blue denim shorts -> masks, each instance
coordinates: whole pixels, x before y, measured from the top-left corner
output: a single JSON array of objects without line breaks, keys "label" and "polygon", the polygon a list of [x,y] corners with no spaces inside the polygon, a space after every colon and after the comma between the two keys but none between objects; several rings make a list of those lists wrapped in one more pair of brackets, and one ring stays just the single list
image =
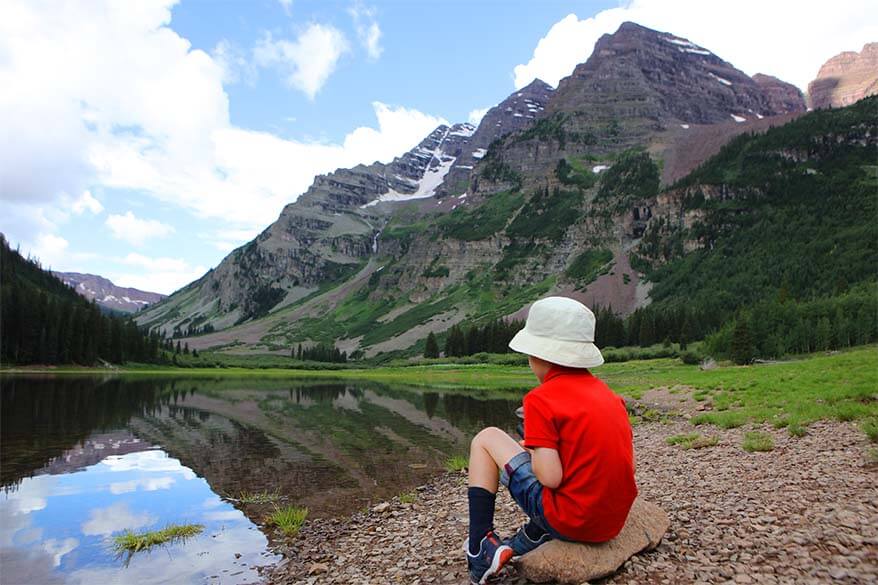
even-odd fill
[{"label": "blue denim shorts", "polygon": [[554,539],[567,540],[549,525],[545,518],[542,501],[543,487],[533,472],[530,453],[526,451],[515,456],[506,463],[501,471],[500,480],[503,485],[507,487],[512,497],[532,521],[545,531]]}]

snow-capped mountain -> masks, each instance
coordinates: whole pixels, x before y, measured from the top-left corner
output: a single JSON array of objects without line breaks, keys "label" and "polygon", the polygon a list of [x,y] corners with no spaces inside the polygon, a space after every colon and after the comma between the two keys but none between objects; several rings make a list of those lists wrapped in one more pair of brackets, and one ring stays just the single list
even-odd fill
[{"label": "snow-capped mountain", "polygon": [[93,300],[99,305],[106,308],[122,312],[133,313],[161,300],[167,296],[158,293],[143,291],[133,288],[116,286],[112,281],[97,275],[72,272],[53,272],[53,274],[81,295],[89,300]]}]

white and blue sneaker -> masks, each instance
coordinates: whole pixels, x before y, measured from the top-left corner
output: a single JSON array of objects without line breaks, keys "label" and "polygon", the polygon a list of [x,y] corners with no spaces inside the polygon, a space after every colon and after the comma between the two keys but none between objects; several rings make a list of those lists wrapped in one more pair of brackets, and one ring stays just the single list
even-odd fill
[{"label": "white and blue sneaker", "polygon": [[497,574],[513,556],[513,551],[511,547],[505,544],[491,531],[480,542],[478,555],[471,555],[467,547],[467,558],[470,577],[472,585],[484,585],[490,577]]}]

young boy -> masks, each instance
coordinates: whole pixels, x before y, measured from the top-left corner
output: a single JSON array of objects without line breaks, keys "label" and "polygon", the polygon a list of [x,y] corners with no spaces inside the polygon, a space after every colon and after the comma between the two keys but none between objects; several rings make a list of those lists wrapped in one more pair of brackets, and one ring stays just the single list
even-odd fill
[{"label": "young boy", "polygon": [[[591,311],[576,300],[553,296],[533,303],[524,329],[517,333],[508,347],[529,356],[529,365],[541,384],[524,397],[524,441],[518,442],[499,428],[485,428],[471,442],[469,466],[469,532],[467,559],[472,584],[483,584],[514,556],[521,556],[553,538],[583,542],[603,542],[614,538],[621,530],[637,492],[634,476],[633,437],[624,402],[587,369],[604,363],[599,349],[593,344],[595,319]],[[511,539],[502,541],[493,530],[495,497],[501,480],[530,519]]]}]

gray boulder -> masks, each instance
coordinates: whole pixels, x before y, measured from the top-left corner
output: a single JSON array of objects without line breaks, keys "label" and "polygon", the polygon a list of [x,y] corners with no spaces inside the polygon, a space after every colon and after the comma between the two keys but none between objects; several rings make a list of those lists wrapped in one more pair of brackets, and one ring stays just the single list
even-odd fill
[{"label": "gray boulder", "polygon": [[519,568],[528,580],[539,583],[556,581],[560,583],[582,583],[607,576],[615,572],[632,556],[640,552],[654,549],[661,541],[670,524],[667,514],[657,505],[638,498],[633,505],[622,531],[615,539],[604,543],[593,544],[552,541],[523,556],[519,562]]}]

